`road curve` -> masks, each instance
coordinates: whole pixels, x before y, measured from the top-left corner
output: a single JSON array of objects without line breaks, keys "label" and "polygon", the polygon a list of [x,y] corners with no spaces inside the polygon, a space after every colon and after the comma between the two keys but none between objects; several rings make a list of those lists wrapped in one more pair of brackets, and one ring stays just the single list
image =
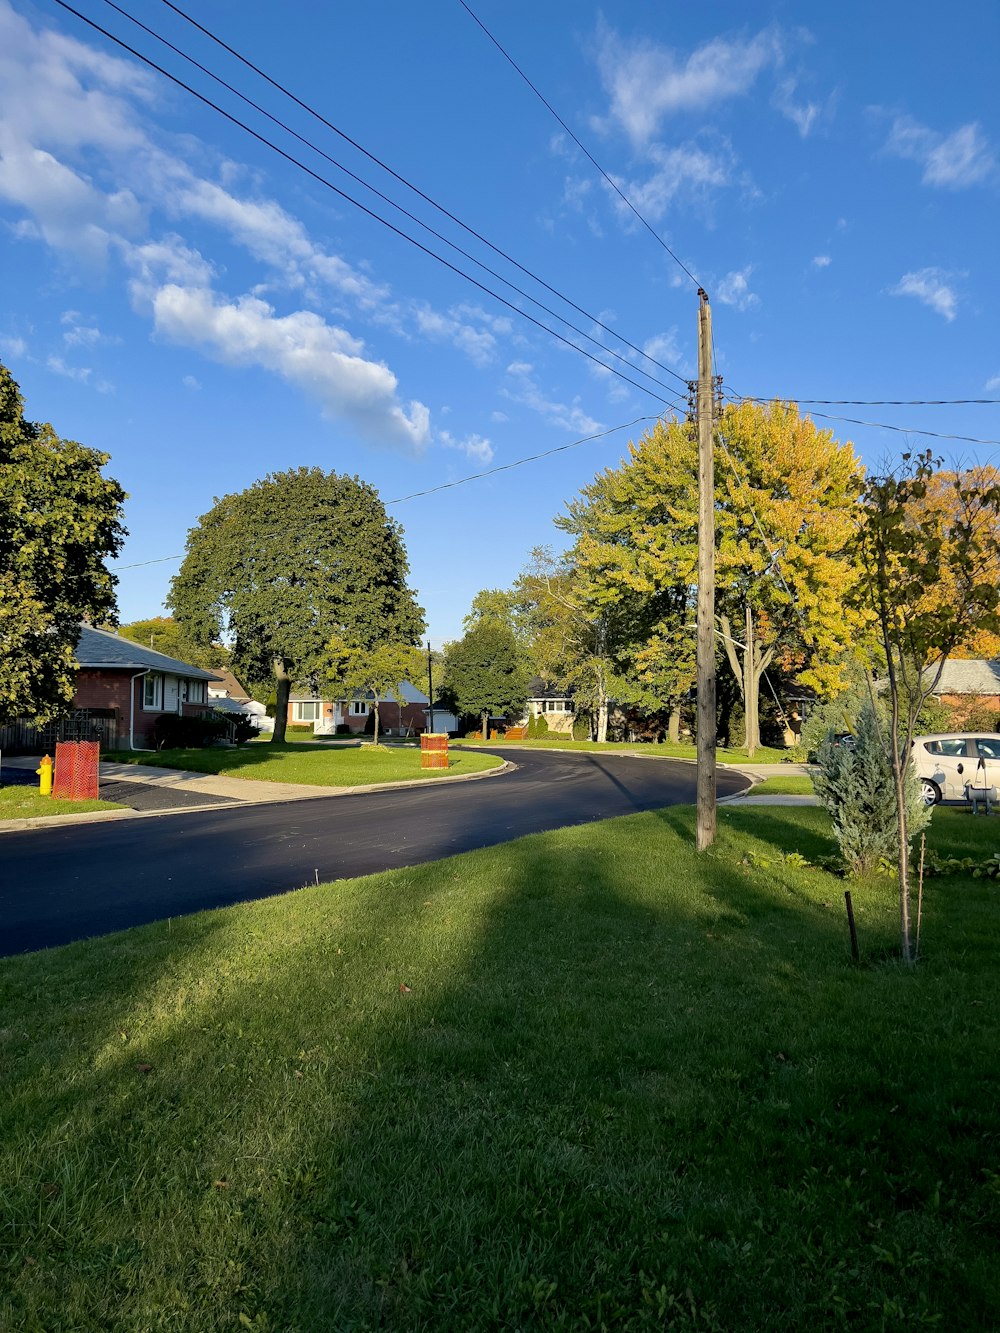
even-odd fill
[{"label": "road curve", "polygon": [[[319,879],[326,881],[421,863],[537,832],[695,800],[695,767],[688,763],[592,753],[524,750],[508,753],[518,771],[482,781],[198,812],[154,818],[46,828],[4,835],[0,860],[0,956],[49,947],[132,926],[292,890]],[[719,770],[718,794],[729,795],[750,785],[740,774]]]}]

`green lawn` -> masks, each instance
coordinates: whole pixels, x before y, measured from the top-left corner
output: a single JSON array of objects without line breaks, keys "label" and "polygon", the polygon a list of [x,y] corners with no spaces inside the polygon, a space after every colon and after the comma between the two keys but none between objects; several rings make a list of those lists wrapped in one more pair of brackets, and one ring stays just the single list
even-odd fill
[{"label": "green lawn", "polygon": [[795,794],[814,794],[814,787],[812,778],[805,775],[788,774],[769,778],[762,782],[753,786],[750,795]]},{"label": "green lawn", "polygon": [[[892,882],[853,886],[864,964],[850,964],[841,881],[803,863],[832,849],[821,809],[723,808],[717,847],[701,859],[691,850],[692,810],[675,809],[543,835],[431,865],[317,888],[0,963],[0,1327],[21,1330],[271,1330],[695,1330],[984,1329],[1000,1327],[1000,1063],[997,1059],[1000,887],[988,881],[942,877],[927,885],[923,961],[913,972],[894,962],[896,911]],[[997,848],[1000,824],[937,810],[930,841],[942,851]]]},{"label": "green lawn", "polygon": [[0,788],[0,821],[28,818],[49,817],[68,814],[120,809],[124,808],[120,804],[97,800],[78,801],[40,796],[36,788],[16,785]]},{"label": "green lawn", "polygon": [[[653,757],[683,758],[693,760],[697,757],[694,743],[644,743],[612,742],[600,743],[589,740],[575,740],[568,737],[548,736],[543,738],[516,740],[507,742],[502,739],[488,742],[490,746],[503,746],[548,749],[594,751],[605,753],[631,753]],[[792,751],[761,747],[755,751],[754,763],[778,763],[793,757]],[[749,762],[746,750],[733,750],[718,748],[717,757],[721,763],[745,764]],[[471,739],[452,741],[452,745],[480,745],[484,742]]]},{"label": "green lawn", "polygon": [[[101,757],[106,761],[183,769],[250,780],[264,780],[325,786],[346,786],[440,777],[445,775],[445,770],[420,769],[420,751],[412,747],[366,746],[307,746],[299,742],[289,742],[282,744],[252,744],[234,749],[173,749],[154,753],[110,752]],[[449,756],[448,775],[478,772],[497,767],[502,762],[493,756],[465,752]]]}]

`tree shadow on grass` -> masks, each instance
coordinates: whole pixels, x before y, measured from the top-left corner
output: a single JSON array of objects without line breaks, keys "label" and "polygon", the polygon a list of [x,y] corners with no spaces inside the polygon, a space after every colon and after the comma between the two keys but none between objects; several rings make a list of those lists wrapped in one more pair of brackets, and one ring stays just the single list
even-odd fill
[{"label": "tree shadow on grass", "polygon": [[[1000,1309],[983,1242],[979,1134],[998,1130],[985,1026],[948,1057],[947,1030],[933,1027],[915,1044],[943,991],[929,975],[921,990],[845,966],[840,923],[808,902],[807,871],[696,857],[683,824],[653,813],[512,843],[486,852],[192,919],[182,948],[160,956],[145,991],[131,973],[96,1025],[50,1069],[51,1078],[75,1080],[84,1115],[66,1097],[31,1105],[37,1150],[47,1163],[62,1154],[68,1216],[51,1229],[41,1217],[28,1238],[46,1281],[17,1270],[39,1328],[74,1313],[79,1327],[219,1329],[470,1329],[894,1327],[890,1303],[964,1327],[989,1326]],[[114,1038],[112,1016],[150,1017],[142,1047],[148,1075],[96,1058]]]}]

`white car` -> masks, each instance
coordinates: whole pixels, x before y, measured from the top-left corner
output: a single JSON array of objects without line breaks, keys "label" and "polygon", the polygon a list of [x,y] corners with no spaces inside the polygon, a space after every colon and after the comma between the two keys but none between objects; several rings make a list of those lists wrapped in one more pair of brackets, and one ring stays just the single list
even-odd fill
[{"label": "white car", "polygon": [[1000,787],[1000,733],[943,733],[916,737],[913,742],[912,757],[921,788],[921,795],[926,804],[933,805],[943,800],[964,799],[965,784],[970,782],[977,787]]}]

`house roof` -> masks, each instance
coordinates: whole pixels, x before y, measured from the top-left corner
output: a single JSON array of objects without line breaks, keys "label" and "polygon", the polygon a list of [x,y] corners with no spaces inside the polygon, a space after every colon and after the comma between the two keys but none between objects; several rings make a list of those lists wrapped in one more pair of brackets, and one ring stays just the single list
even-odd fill
[{"label": "house roof", "polygon": [[100,630],[82,624],[75,654],[77,667],[88,669],[130,670],[136,672],[143,670],[164,672],[195,680],[214,681],[218,679],[215,674],[148,648],[108,631]]},{"label": "house roof", "polygon": [[248,702],[250,697],[233,673],[229,669],[220,668],[215,671],[216,683],[213,689],[218,693],[238,702]]},{"label": "house roof", "polygon": [[548,682],[538,676],[531,678],[528,684],[528,700],[573,699],[573,691],[565,688],[558,688],[550,686]]},{"label": "house roof", "polygon": [[971,659],[967,660],[949,659],[945,663],[935,692],[939,695],[1000,695],[1000,660]]}]

